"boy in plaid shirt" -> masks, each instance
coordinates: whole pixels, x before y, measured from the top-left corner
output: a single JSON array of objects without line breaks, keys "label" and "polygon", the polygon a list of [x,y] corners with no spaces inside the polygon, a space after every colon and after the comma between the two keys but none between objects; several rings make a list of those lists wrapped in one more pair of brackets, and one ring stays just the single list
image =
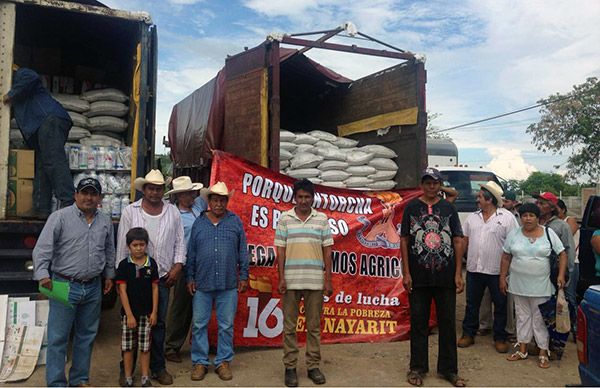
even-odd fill
[{"label": "boy in plaid shirt", "polygon": [[118,291],[122,304],[121,314],[122,318],[122,341],[121,346],[123,353],[124,369],[126,380],[125,386],[133,386],[133,379],[134,357],[133,350],[139,348],[141,353],[140,360],[142,376],[141,381],[143,387],[152,386],[149,375],[151,336],[151,327],[157,323],[158,299],[158,286],[159,280],[157,263],[145,253],[149,238],[147,231],[143,228],[136,227],[129,230],[126,236],[126,242],[130,253],[127,259],[121,261],[116,272],[115,280],[118,287]]}]

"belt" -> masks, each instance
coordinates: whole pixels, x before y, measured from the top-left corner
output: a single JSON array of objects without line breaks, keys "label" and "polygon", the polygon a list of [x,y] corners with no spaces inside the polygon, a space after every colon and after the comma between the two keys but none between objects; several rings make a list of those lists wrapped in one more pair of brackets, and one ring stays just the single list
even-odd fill
[{"label": "belt", "polygon": [[70,282],[73,282],[83,284],[87,284],[92,282],[98,279],[99,277],[100,276],[96,276],[88,279],[79,279],[69,276],[64,275],[56,272],[53,272],[53,274],[59,277]]}]

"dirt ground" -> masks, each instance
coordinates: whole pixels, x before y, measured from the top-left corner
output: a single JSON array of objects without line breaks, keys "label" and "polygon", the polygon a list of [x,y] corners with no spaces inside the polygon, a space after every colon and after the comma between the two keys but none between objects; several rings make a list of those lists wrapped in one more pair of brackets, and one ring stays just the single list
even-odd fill
[{"label": "dirt ground", "polygon": [[[466,349],[458,349],[459,373],[466,379],[469,386],[563,386],[580,382],[577,367],[578,363],[576,345],[569,341],[562,361],[552,361],[550,369],[544,370],[537,366],[537,358],[532,356],[527,360],[516,362],[505,361],[506,356],[495,352],[491,336],[477,337],[475,345]],[[322,370],[327,378],[327,386],[409,386],[405,380],[409,361],[409,341],[389,343],[334,344],[322,346]],[[175,376],[175,386],[283,386],[283,369],[281,348],[238,349],[234,360],[231,365],[234,376],[233,380],[223,383],[212,370],[203,381],[194,382],[190,380],[191,361],[189,355],[189,347],[184,347],[183,352],[184,362],[180,364],[168,362],[167,369]],[[96,386],[118,386],[119,340],[120,342],[118,310],[116,306],[113,310],[103,312],[100,333],[97,339],[92,360],[91,383]],[[447,382],[435,376],[438,338],[436,333],[429,338],[430,350],[430,372],[423,384],[427,386],[450,386]],[[7,386],[43,386],[45,382],[45,367],[39,367],[27,381]],[[457,310],[457,335],[461,334],[461,321],[464,314],[464,293],[458,297]],[[300,386],[313,386],[312,382],[306,377],[306,369],[301,365],[298,370]],[[302,355],[299,366],[304,362]],[[153,380],[155,386],[160,385]]]}]

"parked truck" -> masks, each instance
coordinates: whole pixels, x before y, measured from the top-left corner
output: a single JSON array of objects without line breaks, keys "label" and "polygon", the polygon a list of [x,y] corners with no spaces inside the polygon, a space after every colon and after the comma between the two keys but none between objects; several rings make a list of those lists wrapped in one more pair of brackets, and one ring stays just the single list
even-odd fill
[{"label": "parked truck", "polygon": [[[128,112],[124,118],[128,125],[121,134],[123,146],[131,149],[131,165],[129,169],[96,169],[98,173],[111,173],[119,177],[130,175],[131,182],[138,176],[143,176],[152,164],[154,154],[157,53],[157,38],[156,29],[147,13],[111,9],[94,0],[64,1],[32,0],[0,0],[0,24],[2,31],[0,38],[0,95],[7,93],[11,86],[13,63],[33,70],[42,76],[52,93],[79,95],[82,91],[99,87],[119,89],[128,97]],[[25,219],[9,207],[16,201],[31,201],[31,193],[19,192],[9,189],[9,150],[12,138],[9,138],[11,114],[9,105],[0,105],[0,294],[13,294],[34,292],[37,288],[32,279],[32,252],[45,221]],[[30,173],[26,178],[14,178],[25,186],[32,177]],[[91,172],[86,168],[72,170],[73,174]],[[31,155],[21,151],[25,159],[31,159]],[[134,200],[134,189],[127,193]]]},{"label": "parked truck", "polygon": [[[427,164],[425,131],[427,122],[425,93],[426,73],[423,61],[419,56],[379,41],[354,30],[350,23],[336,29],[311,33],[271,36],[258,46],[226,58],[224,68],[211,80],[174,106],[170,120],[168,144],[171,149],[175,175],[186,174],[207,184],[210,175],[211,149],[223,150],[280,172],[280,130],[285,129],[296,133],[319,130],[357,140],[360,145],[380,144],[392,149],[398,155],[394,160],[399,168],[395,178],[397,188],[418,186],[421,169]],[[399,64],[356,80],[351,80],[320,64],[304,54],[311,49],[321,49],[354,53],[358,62],[366,55],[396,59]],[[384,45],[384,50],[327,42],[330,38],[344,33]],[[323,34],[315,41],[304,38],[312,34]],[[300,49],[287,48],[282,45],[300,46]]]}]

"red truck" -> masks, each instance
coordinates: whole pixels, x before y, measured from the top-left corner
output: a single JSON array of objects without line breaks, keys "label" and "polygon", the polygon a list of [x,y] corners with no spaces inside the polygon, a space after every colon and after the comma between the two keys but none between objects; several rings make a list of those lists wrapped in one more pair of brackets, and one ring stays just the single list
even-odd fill
[{"label": "red truck", "polygon": [[[212,149],[222,150],[260,164],[276,171],[280,171],[280,129],[296,132],[319,130],[341,135],[343,128],[359,129],[346,137],[360,141],[360,145],[381,144],[393,149],[398,156],[394,160],[399,167],[395,180],[397,188],[414,187],[419,183],[421,169],[427,164],[426,147],[426,129],[427,121],[425,91],[426,73],[423,61],[419,56],[384,43],[360,32],[349,32],[356,37],[383,45],[384,50],[327,42],[331,37],[344,34],[349,29],[347,24],[334,30],[271,37],[256,47],[226,58],[224,68],[211,80],[174,106],[169,125],[168,143],[174,165],[174,175],[188,175],[207,184],[210,171]],[[354,53],[358,62],[366,55],[393,58],[401,63],[357,80],[351,80],[316,62],[304,54],[313,48]],[[315,40],[308,40],[306,35],[323,35]],[[287,48],[282,45],[301,46],[300,50]]]}]

